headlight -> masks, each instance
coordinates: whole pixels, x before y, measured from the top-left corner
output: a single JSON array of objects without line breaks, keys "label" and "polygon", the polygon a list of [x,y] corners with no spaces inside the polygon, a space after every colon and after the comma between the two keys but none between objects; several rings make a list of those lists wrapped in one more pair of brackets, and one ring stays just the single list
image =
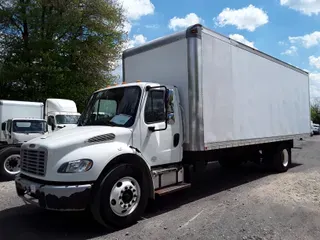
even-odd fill
[{"label": "headlight", "polygon": [[93,164],[93,161],[89,159],[79,159],[81,160],[76,160],[64,163],[59,167],[58,172],[59,173],[79,173],[88,171],[92,168]]}]

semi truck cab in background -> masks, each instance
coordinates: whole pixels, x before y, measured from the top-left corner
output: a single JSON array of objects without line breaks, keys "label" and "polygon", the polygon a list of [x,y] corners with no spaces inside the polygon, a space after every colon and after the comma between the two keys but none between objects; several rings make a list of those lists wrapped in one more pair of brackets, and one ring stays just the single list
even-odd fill
[{"label": "semi truck cab in background", "polygon": [[31,140],[21,146],[21,171],[15,179],[17,195],[27,202],[47,209],[61,211],[79,211],[89,209],[96,220],[103,225],[122,228],[136,222],[144,212],[149,199],[191,187],[193,174],[201,174],[208,162],[218,161],[222,167],[234,167],[248,161],[263,164],[277,172],[285,172],[290,168],[293,140],[310,135],[309,80],[308,73],[197,24],[184,31],[152,41],[141,46],[127,50],[123,54],[123,84],[106,88],[93,93],[80,117],[76,127],[54,132]]},{"label": "semi truck cab in background", "polygon": [[67,99],[58,99],[50,98],[46,100],[45,105],[45,119],[46,119],[49,126],[49,132],[51,132],[59,130],[63,128],[67,129],[68,128],[75,127],[77,124],[78,120],[81,114],[77,112],[77,107],[75,102],[71,100]]}]

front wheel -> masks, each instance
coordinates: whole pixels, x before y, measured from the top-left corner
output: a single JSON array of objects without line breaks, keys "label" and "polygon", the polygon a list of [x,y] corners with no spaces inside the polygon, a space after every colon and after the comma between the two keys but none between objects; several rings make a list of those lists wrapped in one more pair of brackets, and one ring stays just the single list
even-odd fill
[{"label": "front wheel", "polygon": [[6,179],[6,180],[10,180],[14,179],[15,175],[17,175],[20,171],[20,148],[16,147],[7,147],[9,148],[5,148],[0,151],[0,177]]},{"label": "front wheel", "polygon": [[93,215],[96,220],[104,225],[119,228],[127,227],[135,223],[142,215],[147,205],[148,199],[148,190],[147,181],[144,181],[143,174],[136,166],[129,164],[122,164],[113,168],[103,179],[100,184],[99,188],[97,188],[94,197],[93,205],[91,207]]}]

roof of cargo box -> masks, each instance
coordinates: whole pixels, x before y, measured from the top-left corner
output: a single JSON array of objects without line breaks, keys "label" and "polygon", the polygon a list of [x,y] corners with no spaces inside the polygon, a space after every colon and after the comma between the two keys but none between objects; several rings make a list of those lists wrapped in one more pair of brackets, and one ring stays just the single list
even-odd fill
[{"label": "roof of cargo box", "polygon": [[[139,80],[138,80],[135,82],[128,83],[124,82],[119,84],[114,84],[110,86],[105,87],[95,91],[94,93],[95,93],[106,90],[107,89],[119,88],[124,87],[128,87],[137,86],[143,88],[147,86],[155,87],[157,86],[161,86],[160,84],[151,82],[143,82]],[[171,87],[175,87],[167,84],[164,86]]]},{"label": "roof of cargo box", "polygon": [[[186,30],[178,32],[158,38],[139,46],[128,49],[122,52],[122,58],[123,60],[128,57],[144,52],[166,45],[180,40],[185,38],[194,37],[201,38],[201,32],[204,30],[212,36],[221,39],[223,39],[236,46],[243,49],[272,61],[301,73],[309,75],[310,74],[306,71],[297,67],[287,63],[279,59],[258,50],[258,49],[250,47],[242,43],[232,39],[226,36],[207,28],[200,24],[194,24],[196,25],[189,26]],[[123,66],[124,68],[124,63]]]},{"label": "roof of cargo box", "polygon": [[0,105],[17,105],[38,106],[42,106],[45,105],[41,102],[35,102],[23,101],[7,100],[0,100]]}]

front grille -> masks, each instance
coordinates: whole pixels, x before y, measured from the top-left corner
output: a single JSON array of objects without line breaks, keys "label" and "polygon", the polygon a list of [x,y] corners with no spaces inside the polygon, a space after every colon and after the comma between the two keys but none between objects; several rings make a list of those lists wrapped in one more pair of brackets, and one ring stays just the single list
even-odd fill
[{"label": "front grille", "polygon": [[35,174],[33,175],[45,176],[46,170],[46,160],[47,156],[46,151],[38,150],[34,150],[22,149],[21,152],[21,170],[28,173]]}]

